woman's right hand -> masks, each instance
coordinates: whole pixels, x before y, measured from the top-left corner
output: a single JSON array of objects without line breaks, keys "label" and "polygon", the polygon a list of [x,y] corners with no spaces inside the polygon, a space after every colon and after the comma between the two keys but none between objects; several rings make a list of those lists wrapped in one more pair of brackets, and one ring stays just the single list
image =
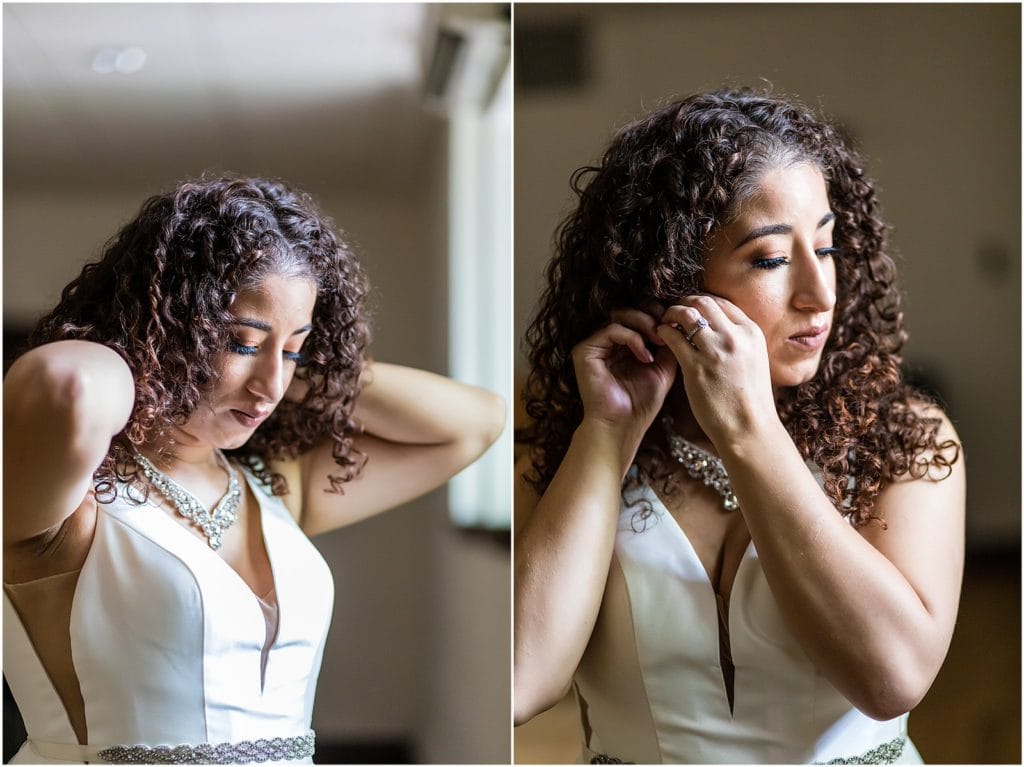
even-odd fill
[{"label": "woman's right hand", "polygon": [[516,724],[521,724],[563,698],[587,646],[596,621],[609,571],[620,508],[623,477],[631,464],[642,437],[657,414],[674,379],[678,364],[673,354],[655,332],[662,310],[654,314],[635,309],[614,310],[609,323],[573,348],[573,361],[585,415],[555,473],[542,495],[525,479],[535,473],[529,452],[520,462],[516,487],[514,695]]},{"label": "woman's right hand", "polygon": [[[572,353],[577,381],[584,409],[584,418],[599,420],[615,428],[626,430],[638,441],[647,430],[660,409],[676,375],[678,364],[673,354],[656,332],[658,321],[655,315],[639,309],[617,309],[612,312],[610,323],[575,346]],[[652,354],[645,342],[650,342],[657,350]]]}]

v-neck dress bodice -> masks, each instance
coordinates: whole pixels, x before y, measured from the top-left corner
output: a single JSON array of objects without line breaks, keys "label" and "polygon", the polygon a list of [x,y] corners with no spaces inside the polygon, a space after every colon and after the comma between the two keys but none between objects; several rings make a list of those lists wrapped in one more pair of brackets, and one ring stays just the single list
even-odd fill
[{"label": "v-neck dress bodice", "polygon": [[[283,505],[246,471],[246,478],[256,498],[275,588],[262,600],[208,545],[153,504],[134,505],[118,495],[114,503],[99,506],[94,539],[75,588],[70,617],[71,654],[84,705],[89,746],[227,743],[305,736],[309,732],[315,688],[333,605],[333,580],[325,562]],[[77,744],[66,710],[35,651],[11,599],[4,593],[4,670],[25,721],[29,739],[13,762],[44,763],[50,761],[33,748],[33,742]]]},{"label": "v-neck dress bodice", "polygon": [[[726,611],[719,616],[722,605],[695,550],[674,517],[649,486],[628,493],[621,507],[610,572],[595,628],[573,681],[580,710],[584,761],[618,760],[638,763],[810,763],[856,758],[865,761],[920,762],[920,756],[906,737],[907,715],[881,723],[856,710],[815,668],[785,624],[760,565],[753,541],[748,545],[737,570]],[[722,640],[726,630],[733,669],[723,676]],[[724,676],[732,673],[734,700],[731,708]]]}]

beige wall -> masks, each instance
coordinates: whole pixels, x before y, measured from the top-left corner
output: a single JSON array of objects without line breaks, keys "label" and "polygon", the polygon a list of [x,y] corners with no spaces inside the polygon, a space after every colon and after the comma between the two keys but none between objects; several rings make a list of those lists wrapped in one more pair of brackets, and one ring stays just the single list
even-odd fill
[{"label": "beige wall", "polygon": [[517,5],[516,28],[569,16],[587,19],[593,79],[579,90],[542,92],[517,90],[515,104],[515,328],[520,339],[535,302],[554,227],[571,204],[568,182],[572,170],[597,158],[616,127],[669,98],[725,84],[773,83],[776,90],[819,105],[847,125],[869,159],[868,170],[878,181],[884,214],[894,227],[893,242],[899,255],[911,339],[906,349],[907,363],[925,368],[941,386],[964,443],[970,468],[968,505],[970,541],[984,545],[1019,544],[1020,526],[1020,8],[1016,5],[675,5],[591,6]]}]

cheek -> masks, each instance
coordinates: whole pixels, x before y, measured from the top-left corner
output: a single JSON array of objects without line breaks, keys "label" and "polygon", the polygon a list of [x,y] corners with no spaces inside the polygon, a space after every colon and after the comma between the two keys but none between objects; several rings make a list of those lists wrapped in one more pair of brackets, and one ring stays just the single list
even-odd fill
[{"label": "cheek", "polygon": [[218,376],[215,384],[208,396],[209,401],[215,403],[234,394],[244,383],[247,378],[250,361],[246,357],[239,355],[231,355],[224,358],[218,368]]},{"label": "cheek", "polygon": [[779,298],[769,289],[763,287],[737,292],[735,297],[730,299],[747,317],[760,327],[766,338],[770,338],[774,327],[784,313],[783,304]]},{"label": "cheek", "polygon": [[756,275],[756,281],[751,274],[726,276],[709,269],[704,284],[705,289],[714,294],[725,298],[735,305],[750,319],[760,327],[766,338],[770,339],[774,328],[786,311],[785,286],[781,279],[772,279],[773,273]]}]

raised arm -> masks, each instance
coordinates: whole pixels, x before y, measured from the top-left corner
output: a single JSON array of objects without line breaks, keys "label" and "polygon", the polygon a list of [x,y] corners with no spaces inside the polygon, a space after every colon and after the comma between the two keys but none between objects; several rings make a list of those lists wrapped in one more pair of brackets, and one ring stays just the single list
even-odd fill
[{"label": "raised arm", "polygon": [[[965,496],[964,461],[956,461],[949,476],[899,479],[882,489],[875,509],[885,522],[855,529],[837,511],[814,478],[780,420],[771,401],[763,335],[737,307],[724,299],[700,297],[685,300],[711,323],[702,335],[700,352],[688,345],[671,323],[692,326],[695,315],[680,307],[670,307],[658,332],[678,354],[692,410],[722,458],[768,582],[785,621],[815,665],[848,700],[867,715],[884,721],[911,710],[928,690],[946,655],[956,616],[963,567]],[[958,439],[946,416],[934,411],[941,421],[937,444]]]},{"label": "raised arm", "polygon": [[84,503],[91,489],[93,474],[108,452],[112,437],[126,425],[134,402],[134,384],[130,370],[122,358],[108,347],[91,342],[70,340],[47,344],[28,351],[13,364],[4,381],[4,519],[5,579],[12,582],[17,576],[20,549],[36,548]]},{"label": "raised arm", "polygon": [[654,318],[639,311],[627,310],[614,313],[615,321],[578,345],[572,353],[584,407],[584,419],[573,435],[569,449],[542,497],[524,480],[531,468],[529,455],[517,466],[514,583],[514,715],[517,726],[557,703],[565,693],[590,638],[600,606],[612,556],[623,479],[674,378],[676,362],[666,347],[651,355],[644,342],[663,345],[654,333]]},{"label": "raised arm", "polygon": [[356,445],[368,458],[360,476],[343,486],[343,494],[323,492],[330,487],[327,475],[339,473],[328,444],[320,445],[297,459],[302,492],[299,520],[307,535],[319,534],[352,523],[408,501],[438,487],[475,460],[495,441],[504,427],[506,408],[501,397],[478,387],[462,384],[433,373],[375,361],[368,367],[354,416],[364,425],[365,433],[356,439]]}]

